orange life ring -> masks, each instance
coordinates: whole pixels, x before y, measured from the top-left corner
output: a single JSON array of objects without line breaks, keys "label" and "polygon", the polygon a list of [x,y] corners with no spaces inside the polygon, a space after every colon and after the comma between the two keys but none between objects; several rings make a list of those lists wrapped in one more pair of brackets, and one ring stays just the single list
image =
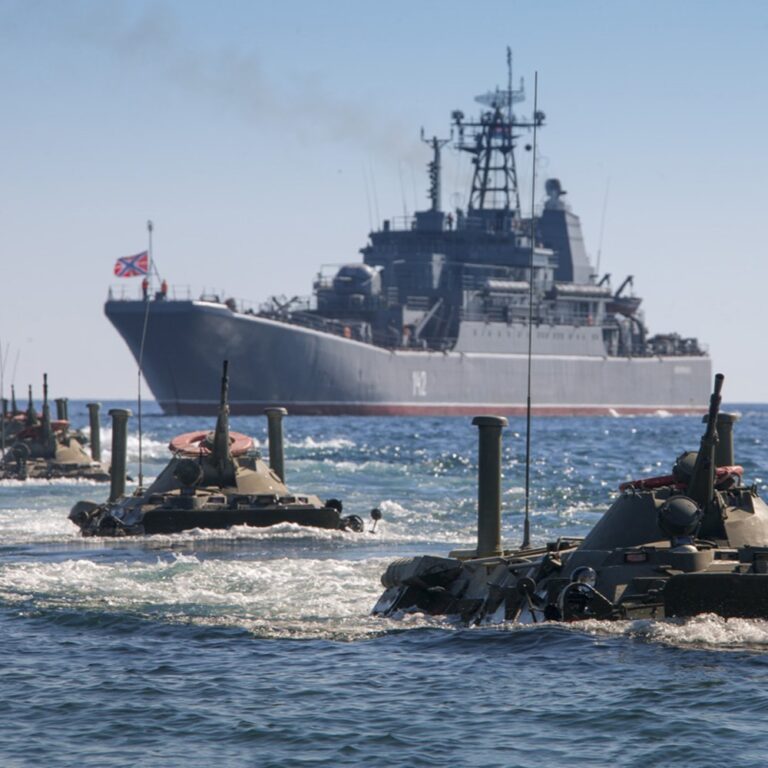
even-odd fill
[{"label": "orange life ring", "polygon": [[[619,490],[623,492],[629,489],[652,489],[664,486],[673,486],[678,489],[684,488],[686,484],[681,482],[673,475],[664,475],[625,482],[619,485]],[[725,466],[716,468],[715,485],[724,480],[732,475],[736,475],[740,477],[743,475],[743,467],[739,465]]]},{"label": "orange life ring", "polygon": [[[168,445],[173,453],[191,456],[208,455],[212,452],[205,442],[206,438],[213,433],[205,430],[193,431],[195,432],[184,433],[173,438]],[[230,452],[234,456],[242,455],[252,448],[254,444],[252,438],[241,433],[229,431]]]}]

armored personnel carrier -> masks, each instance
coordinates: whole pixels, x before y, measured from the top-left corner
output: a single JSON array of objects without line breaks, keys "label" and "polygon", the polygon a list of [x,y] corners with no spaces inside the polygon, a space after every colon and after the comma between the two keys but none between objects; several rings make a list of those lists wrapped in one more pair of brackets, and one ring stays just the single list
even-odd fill
[{"label": "armored personnel carrier", "polygon": [[226,360],[222,377],[218,418],[214,432],[198,431],[177,436],[170,443],[172,458],[154,482],[146,489],[139,488],[133,495],[126,495],[125,469],[128,410],[115,408],[109,412],[113,419],[112,470],[109,500],[101,504],[80,500],[71,510],[69,517],[81,530],[84,536],[119,536],[179,532],[195,528],[224,529],[237,525],[265,527],[284,522],[310,526],[359,532],[364,529],[363,519],[356,515],[342,516],[343,505],[337,498],[322,502],[316,495],[292,493],[285,485],[282,428],[283,408],[267,408],[270,465],[262,460],[251,438],[229,430],[228,379]]},{"label": "armored personnel carrier", "polygon": [[29,478],[47,479],[76,478],[105,482],[109,480],[109,473],[101,462],[98,413],[99,404],[90,402],[91,424],[90,456],[83,447],[87,440],[79,430],[72,430],[68,419],[67,402],[65,398],[57,399],[57,419],[52,421],[48,399],[47,374],[44,374],[44,396],[41,415],[36,411],[30,386],[28,407],[24,413],[17,410],[14,393],[11,411],[4,407],[8,418],[4,417],[3,454],[0,464],[0,479],[14,479],[25,480]]},{"label": "armored personnel carrier", "polygon": [[737,416],[719,412],[723,375],[717,374],[699,450],[679,455],[668,475],[623,483],[618,497],[585,539],[559,539],[539,548],[504,550],[500,533],[500,447],[505,418],[480,416],[473,421],[480,429],[478,520],[478,542],[476,550],[451,553],[447,558],[427,556],[399,560],[391,564],[381,578],[385,591],[373,609],[376,615],[392,616],[408,610],[453,617],[468,624],[507,621],[528,623],[546,620],[621,619],[682,617],[711,612],[724,617],[768,618],[768,505],[758,496],[755,485],[744,484],[741,467],[734,464],[733,425]]}]

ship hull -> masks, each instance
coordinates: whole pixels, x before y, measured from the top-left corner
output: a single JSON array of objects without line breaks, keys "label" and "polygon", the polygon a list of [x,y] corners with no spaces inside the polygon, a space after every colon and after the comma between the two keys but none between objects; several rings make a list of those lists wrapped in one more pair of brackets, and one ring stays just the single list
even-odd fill
[{"label": "ship hull", "polygon": [[[215,414],[222,359],[230,360],[230,401],[232,413],[259,414],[268,406],[281,405],[295,414],[429,415],[473,415],[484,411],[512,415],[525,412],[527,392],[527,356],[519,352],[511,354],[485,344],[483,352],[392,350],[279,321],[232,311],[223,305],[200,301],[151,301],[149,307],[143,362],[144,377],[160,406],[169,414]],[[706,356],[620,358],[589,354],[537,354],[534,337],[531,396],[533,413],[553,415],[634,414],[663,411],[688,413],[701,412],[708,399],[712,363]],[[104,310],[138,361],[147,304],[141,301],[108,301]],[[488,338],[502,337],[505,324],[489,325]]]}]

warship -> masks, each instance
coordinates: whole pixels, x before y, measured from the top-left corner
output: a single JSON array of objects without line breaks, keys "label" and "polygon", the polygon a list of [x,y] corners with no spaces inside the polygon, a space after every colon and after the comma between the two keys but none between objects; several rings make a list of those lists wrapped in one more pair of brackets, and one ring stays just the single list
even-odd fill
[{"label": "warship", "polygon": [[[518,114],[525,87],[513,87],[509,56],[508,83],[478,97],[480,115],[470,119],[460,110],[452,111],[450,139],[421,137],[430,147],[428,206],[408,217],[384,219],[361,249],[362,261],[320,270],[309,298],[273,297],[259,306],[220,295],[180,298],[166,289],[134,298],[111,288],[104,310],[142,368],[151,391],[164,411],[171,414],[215,414],[216,360],[228,356],[237,372],[232,381],[232,413],[259,413],[266,407],[283,404],[296,414],[474,414],[484,410],[509,415],[522,413],[526,407],[529,303],[533,303],[532,370],[536,414],[588,414],[702,411],[711,378],[711,361],[697,339],[649,331],[630,275],[614,287],[609,274],[598,275],[586,252],[580,220],[565,201],[566,192],[558,179],[547,179],[544,207],[523,215],[515,151],[522,136],[545,125],[545,113]],[[442,203],[442,152],[447,144],[471,162],[472,179],[464,207],[445,210]]]},{"label": "warship", "polygon": [[548,620],[565,621],[687,617],[708,612],[725,617],[768,618],[768,507],[753,485],[744,484],[742,467],[734,463],[733,426],[738,416],[719,412],[723,377],[718,373],[698,451],[688,451],[678,456],[669,474],[622,483],[619,495],[585,538],[561,538],[541,546],[506,550],[502,545],[500,519],[501,477],[501,434],[507,420],[493,415],[474,418],[480,432],[477,548],[453,552],[447,557],[423,556],[393,561],[381,577],[385,590],[374,608],[375,615],[396,617],[408,612],[447,616],[470,625],[508,621],[530,623]]},{"label": "warship", "polygon": [[[48,391],[47,374],[44,374],[42,414],[38,414],[34,404],[30,385],[27,411],[21,411],[17,408],[15,394],[13,390],[11,408],[3,403],[2,459],[0,463],[0,479],[84,479],[106,483],[111,477],[101,461],[99,419],[100,403],[89,403],[90,423],[90,441],[85,436],[82,432],[71,428],[68,415],[68,402],[66,398],[56,399],[57,419],[51,419]],[[90,442],[90,456],[85,450],[84,445]]]},{"label": "warship", "polygon": [[[358,515],[343,515],[343,504],[338,498],[322,502],[316,495],[291,493],[285,486],[282,422],[286,410],[282,408],[267,408],[270,464],[264,462],[250,437],[229,430],[228,373],[226,360],[223,369],[217,422],[213,433],[203,430],[179,435],[170,441],[171,460],[147,489],[140,487],[131,495],[126,494],[126,459],[127,423],[131,413],[126,409],[112,409],[112,467],[109,499],[103,504],[80,500],[71,509],[69,519],[79,527],[84,536],[115,536],[167,534],[193,529],[226,529],[236,525],[266,527],[285,522],[314,527],[362,532],[365,524]],[[376,508],[370,512],[375,524],[381,518],[381,512]]]}]

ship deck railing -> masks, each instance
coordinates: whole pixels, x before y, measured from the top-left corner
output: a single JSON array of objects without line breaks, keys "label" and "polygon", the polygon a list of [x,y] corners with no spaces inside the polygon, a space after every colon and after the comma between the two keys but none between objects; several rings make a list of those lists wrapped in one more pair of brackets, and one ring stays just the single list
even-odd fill
[{"label": "ship deck railing", "polygon": [[[519,323],[527,324],[529,316],[529,310],[527,304],[501,304],[496,306],[488,306],[483,309],[469,308],[463,308],[460,312],[460,319],[465,321]],[[533,318],[535,324],[556,325],[564,325],[578,327],[591,327],[604,325],[600,320],[596,321],[592,315],[587,312],[582,313],[576,312],[566,313],[542,311],[534,309]],[[605,325],[611,325],[606,320]]]},{"label": "ship deck railing", "polygon": [[[405,336],[398,338],[394,332],[379,333],[363,320],[340,320],[316,314],[310,297],[273,297],[269,302],[261,303],[226,296],[225,292],[204,290],[195,295],[189,285],[173,285],[164,294],[153,285],[147,298],[154,301],[204,301],[225,306],[233,313],[264,317],[366,343],[388,350],[410,350],[427,349],[435,351],[448,351],[455,345],[456,339],[452,337],[430,338],[429,343]],[[642,341],[634,341],[629,349],[624,343],[615,352],[605,351],[609,357],[699,357],[708,355],[708,349],[694,338],[685,338],[672,334],[651,337]],[[487,311],[461,309],[460,320],[482,322],[502,322],[525,325],[528,321],[528,307],[494,307]],[[567,317],[535,313],[533,320],[536,325],[568,325],[574,327],[598,327],[602,329],[616,328],[615,322],[610,316],[596,323],[588,316],[575,315]],[[121,283],[109,286],[108,297],[110,301],[139,301],[143,299],[141,284],[126,285]]]},{"label": "ship deck railing", "polygon": [[[442,224],[442,231],[466,231],[476,233],[511,235],[527,235],[530,229],[530,219],[518,219],[508,210],[501,208],[495,208],[478,211],[462,212],[458,215],[453,212],[445,212]],[[395,231],[399,232],[417,230],[418,222],[416,215],[394,216],[384,220],[384,224],[380,231],[386,232]],[[540,216],[543,209],[540,205],[536,207],[536,217]]]},{"label": "ship deck railing", "polygon": [[[308,311],[313,308],[310,297],[296,297],[274,296],[267,302],[260,302],[231,296],[225,291],[205,288],[200,292],[193,291],[190,285],[169,285],[165,294],[155,285],[151,285],[147,296],[151,300],[186,301],[203,301],[228,307],[233,312],[252,315],[283,309],[294,311]],[[121,283],[110,285],[108,289],[108,301],[140,301],[144,299],[143,291],[140,283],[133,282],[130,286]]]},{"label": "ship deck railing", "polygon": [[[228,305],[233,302],[239,307],[258,307],[258,303],[247,300],[230,297],[226,291],[214,289],[204,288],[200,291],[193,291],[191,285],[169,285],[164,293],[155,281],[149,286],[148,297],[153,300],[190,301],[199,300]],[[114,301],[136,301],[144,298],[141,282],[132,280],[130,284],[120,283],[110,285],[108,289],[108,299]]]}]

